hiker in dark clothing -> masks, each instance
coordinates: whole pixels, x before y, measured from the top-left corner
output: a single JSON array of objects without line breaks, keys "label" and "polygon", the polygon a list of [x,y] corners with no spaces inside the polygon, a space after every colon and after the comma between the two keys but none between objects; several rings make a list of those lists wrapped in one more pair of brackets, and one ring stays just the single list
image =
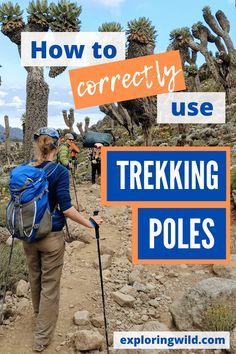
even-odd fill
[{"label": "hiker in dark clothing", "polygon": [[[54,332],[58,316],[59,310],[60,281],[61,277],[65,247],[64,234],[62,229],[65,224],[65,216],[76,222],[90,229],[94,227],[90,221],[81,216],[76,209],[72,206],[69,188],[69,171],[63,165],[55,163],[55,170],[48,176],[49,190],[49,206],[52,213],[58,205],[59,207],[56,220],[53,217],[52,230],[48,235],[41,239],[31,243],[23,242],[29,270],[29,278],[30,282],[33,307],[36,319],[36,325],[34,335],[34,351],[41,352],[47,347],[50,342]],[[36,159],[35,166],[41,168],[48,164],[50,161],[54,161],[57,151],[59,135],[55,129],[47,128],[40,128],[34,136],[35,142],[35,157]],[[98,216],[93,217],[97,224],[102,224],[102,219]]]},{"label": "hiker in dark clothing", "polygon": [[90,158],[92,171],[92,184],[95,184],[96,182],[96,173],[99,178],[101,174],[101,147],[104,145],[100,143],[95,143],[93,148],[90,154]]}]

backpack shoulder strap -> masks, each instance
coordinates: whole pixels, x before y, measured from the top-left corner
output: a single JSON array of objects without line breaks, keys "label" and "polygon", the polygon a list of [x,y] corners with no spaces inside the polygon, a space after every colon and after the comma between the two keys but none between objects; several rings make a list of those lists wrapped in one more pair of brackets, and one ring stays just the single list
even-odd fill
[{"label": "backpack shoulder strap", "polygon": [[[54,162],[55,161],[51,161],[47,163],[42,169],[46,172],[48,178],[49,177],[56,171],[56,170],[58,166],[58,163]],[[53,166],[55,168],[50,168]]]}]

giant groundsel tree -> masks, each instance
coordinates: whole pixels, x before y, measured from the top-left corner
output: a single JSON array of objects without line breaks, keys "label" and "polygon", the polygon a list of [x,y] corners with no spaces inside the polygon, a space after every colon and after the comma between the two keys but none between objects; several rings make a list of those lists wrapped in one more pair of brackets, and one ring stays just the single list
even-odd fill
[{"label": "giant groundsel tree", "polygon": [[[80,21],[79,17],[82,10],[77,4],[66,0],[61,0],[57,3],[48,4],[46,0],[30,1],[26,10],[28,15],[26,23],[23,18],[23,11],[18,4],[15,5],[11,2],[3,3],[0,7],[0,21],[2,33],[8,37],[18,48],[19,54],[21,51],[21,32],[46,32],[50,29],[55,32],[74,32],[80,30]],[[44,78],[44,67],[25,67],[27,72],[26,93],[26,104],[24,146],[24,156],[27,161],[31,156],[31,144],[33,133],[38,127],[47,125],[48,113],[48,104],[49,88]],[[58,68],[52,67],[49,72],[49,77],[55,77],[66,69],[63,67]]]},{"label": "giant groundsel tree", "polygon": [[[156,96],[151,96],[132,100],[124,101],[117,104],[113,103],[100,106],[100,110],[126,128],[131,136],[133,132],[133,124],[141,127],[143,132],[146,145],[151,145],[151,130],[156,121],[157,114],[156,101]],[[142,16],[141,18],[128,22],[128,27],[126,32],[127,36],[127,51],[126,55],[127,59],[136,58],[142,56],[154,54],[155,43],[157,34],[155,28],[149,19]],[[99,27],[99,31],[121,31],[122,29],[120,24],[112,22],[113,23],[106,23]]]}]

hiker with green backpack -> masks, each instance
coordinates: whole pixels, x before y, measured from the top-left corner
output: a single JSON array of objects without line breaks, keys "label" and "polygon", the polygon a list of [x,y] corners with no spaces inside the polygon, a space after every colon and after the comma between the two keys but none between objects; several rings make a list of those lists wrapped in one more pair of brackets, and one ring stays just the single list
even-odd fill
[{"label": "hiker with green backpack", "polygon": [[66,217],[90,229],[94,229],[95,225],[99,225],[103,222],[100,216],[94,216],[88,220],[81,216],[76,209],[72,206],[69,188],[69,172],[67,168],[54,162],[58,147],[59,135],[54,128],[41,128],[34,134],[35,148],[35,161],[30,164],[24,164],[13,169],[11,173],[9,187],[11,195],[11,200],[7,208],[7,227],[13,238],[22,239],[27,260],[33,307],[36,321],[33,350],[40,353],[47,347],[51,340],[55,329],[59,311],[60,280],[62,271],[65,246],[63,227],[65,226]]}]

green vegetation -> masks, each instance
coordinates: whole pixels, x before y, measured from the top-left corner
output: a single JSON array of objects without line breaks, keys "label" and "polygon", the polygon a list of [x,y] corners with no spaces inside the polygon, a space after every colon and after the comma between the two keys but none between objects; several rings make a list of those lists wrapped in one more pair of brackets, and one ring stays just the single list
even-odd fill
[{"label": "green vegetation", "polygon": [[[26,262],[26,258],[24,252],[21,242],[15,241],[13,252],[12,260],[10,269],[10,273],[8,283],[7,290],[15,292],[17,282],[22,279],[27,281],[28,277],[28,271]],[[2,294],[2,292],[5,285],[5,280],[6,274],[5,274],[7,267],[9,257],[10,247],[4,244],[0,244],[0,256],[1,260],[0,265],[0,297]]]},{"label": "green vegetation", "polygon": [[204,330],[209,331],[231,331],[236,325],[236,308],[223,303],[215,303],[217,304],[213,304],[206,312],[205,315],[204,326]]},{"label": "green vegetation", "polygon": [[6,209],[8,202],[8,200],[2,200],[1,198],[0,203],[0,227],[4,227],[6,226],[6,222],[5,217],[6,219]]}]

